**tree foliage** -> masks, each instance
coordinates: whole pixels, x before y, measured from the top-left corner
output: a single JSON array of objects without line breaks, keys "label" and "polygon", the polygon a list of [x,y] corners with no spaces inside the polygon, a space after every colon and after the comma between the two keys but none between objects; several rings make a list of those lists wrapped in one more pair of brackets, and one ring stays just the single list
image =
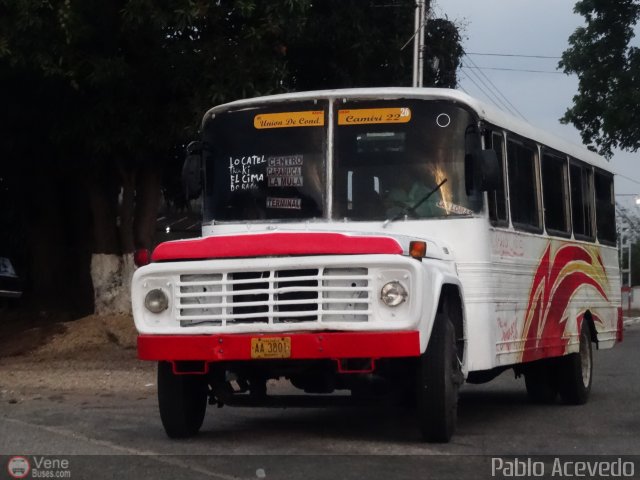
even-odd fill
[{"label": "tree foliage", "polygon": [[[409,40],[413,37],[415,0],[376,0],[365,2],[358,0],[326,0],[311,3],[307,13],[303,29],[295,40],[289,44],[287,55],[289,74],[287,88],[294,90],[308,90],[334,88],[388,86],[411,86],[413,47]],[[425,69],[424,85],[456,88],[456,72],[462,52],[458,30],[450,21],[443,19],[433,19],[428,22],[426,30]]]},{"label": "tree foliage", "polygon": [[[184,145],[196,137],[202,113],[212,105],[247,97],[293,90],[411,84],[411,46],[400,49],[413,33],[414,0],[328,0],[316,3],[309,0],[161,0],[0,0],[0,101],[4,108],[0,154],[0,178],[10,178],[15,193],[24,196],[18,204],[23,225],[33,225],[31,239],[24,246],[36,272],[66,272],[65,264],[79,265],[76,284],[86,284],[86,275],[80,273],[91,253],[122,254],[139,247],[151,247],[162,178],[175,184]],[[429,40],[428,58],[439,57],[439,70],[426,69],[425,85],[455,86],[455,72],[461,52],[456,28],[445,20],[431,22],[426,33]],[[64,232],[49,237],[46,246],[36,233],[45,229]],[[44,288],[58,288],[66,283],[50,274]],[[72,257],[82,251],[82,263]],[[31,249],[42,249],[41,254],[32,254]]]},{"label": "tree foliage", "polygon": [[579,80],[579,91],[573,98],[574,105],[569,108],[561,120],[565,123],[572,123],[581,133],[583,141],[610,158],[615,147],[636,152],[640,146],[640,50],[630,44],[634,36],[634,27],[640,17],[640,3],[636,0],[581,0],[576,3],[574,11],[585,18],[586,25],[577,29],[569,38],[570,47],[563,53],[559,66],[567,73],[576,73]]}]

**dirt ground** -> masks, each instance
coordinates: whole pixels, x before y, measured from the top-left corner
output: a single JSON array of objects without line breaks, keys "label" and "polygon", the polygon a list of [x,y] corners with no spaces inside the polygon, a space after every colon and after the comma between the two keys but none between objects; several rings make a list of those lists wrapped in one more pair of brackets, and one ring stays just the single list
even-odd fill
[{"label": "dirt ground", "polygon": [[155,363],[143,362],[136,358],[136,333],[132,317],[127,315],[99,317],[92,315],[78,320],[39,325],[20,331],[2,332],[0,339],[0,402],[17,403],[27,400],[45,398],[54,400],[71,394],[75,396],[105,396],[124,395],[145,397],[155,393]]}]

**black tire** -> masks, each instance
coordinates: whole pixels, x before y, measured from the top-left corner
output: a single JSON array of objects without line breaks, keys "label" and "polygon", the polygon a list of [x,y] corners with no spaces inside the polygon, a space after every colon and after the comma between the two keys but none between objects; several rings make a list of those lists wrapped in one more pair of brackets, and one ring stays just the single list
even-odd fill
[{"label": "black tire", "polygon": [[532,402],[540,404],[550,404],[555,403],[558,395],[557,374],[555,369],[556,359],[551,360],[544,360],[532,363],[527,366],[525,373],[525,383],[528,396]]},{"label": "black tire", "polygon": [[450,441],[455,430],[457,418],[458,390],[463,381],[463,376],[460,363],[457,354],[455,329],[446,314],[438,314],[429,341],[426,352],[420,357],[417,372],[417,413],[420,430],[424,441],[444,443]]},{"label": "black tire", "polygon": [[158,400],[161,420],[166,433],[171,438],[187,438],[197,434],[204,420],[208,396],[208,383],[205,375],[175,375],[172,370],[172,365],[168,362],[158,362]]},{"label": "black tire", "polygon": [[559,378],[559,392],[563,402],[567,404],[577,405],[586,404],[591,391],[593,374],[593,356],[591,338],[591,329],[588,321],[583,321],[580,336],[580,345],[579,352],[568,355],[560,359]]}]

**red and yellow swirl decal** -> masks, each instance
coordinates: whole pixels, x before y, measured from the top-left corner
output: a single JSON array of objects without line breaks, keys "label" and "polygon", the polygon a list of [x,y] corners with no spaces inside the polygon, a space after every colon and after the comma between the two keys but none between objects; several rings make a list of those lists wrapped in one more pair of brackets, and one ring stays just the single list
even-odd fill
[{"label": "red and yellow swirl decal", "polygon": [[[532,361],[540,358],[564,355],[569,339],[565,334],[568,318],[568,308],[574,294],[582,287],[591,287],[604,299],[608,301],[607,292],[609,288],[606,270],[597,248],[574,245],[563,245],[552,256],[550,243],[544,252],[533,279],[526,310],[523,334],[524,347],[522,355],[522,362]],[[579,333],[584,313],[583,309],[575,320]],[[592,314],[594,322],[600,320],[596,315]]]}]

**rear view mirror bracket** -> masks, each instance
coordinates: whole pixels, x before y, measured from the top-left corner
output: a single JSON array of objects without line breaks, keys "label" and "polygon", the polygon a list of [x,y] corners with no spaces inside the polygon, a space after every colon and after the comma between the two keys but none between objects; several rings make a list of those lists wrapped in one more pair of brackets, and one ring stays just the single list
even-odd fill
[{"label": "rear view mirror bracket", "polygon": [[186,149],[186,157],[183,165],[182,174],[182,181],[185,193],[185,196],[187,200],[198,198],[202,192],[202,143],[198,141],[190,142]]}]

